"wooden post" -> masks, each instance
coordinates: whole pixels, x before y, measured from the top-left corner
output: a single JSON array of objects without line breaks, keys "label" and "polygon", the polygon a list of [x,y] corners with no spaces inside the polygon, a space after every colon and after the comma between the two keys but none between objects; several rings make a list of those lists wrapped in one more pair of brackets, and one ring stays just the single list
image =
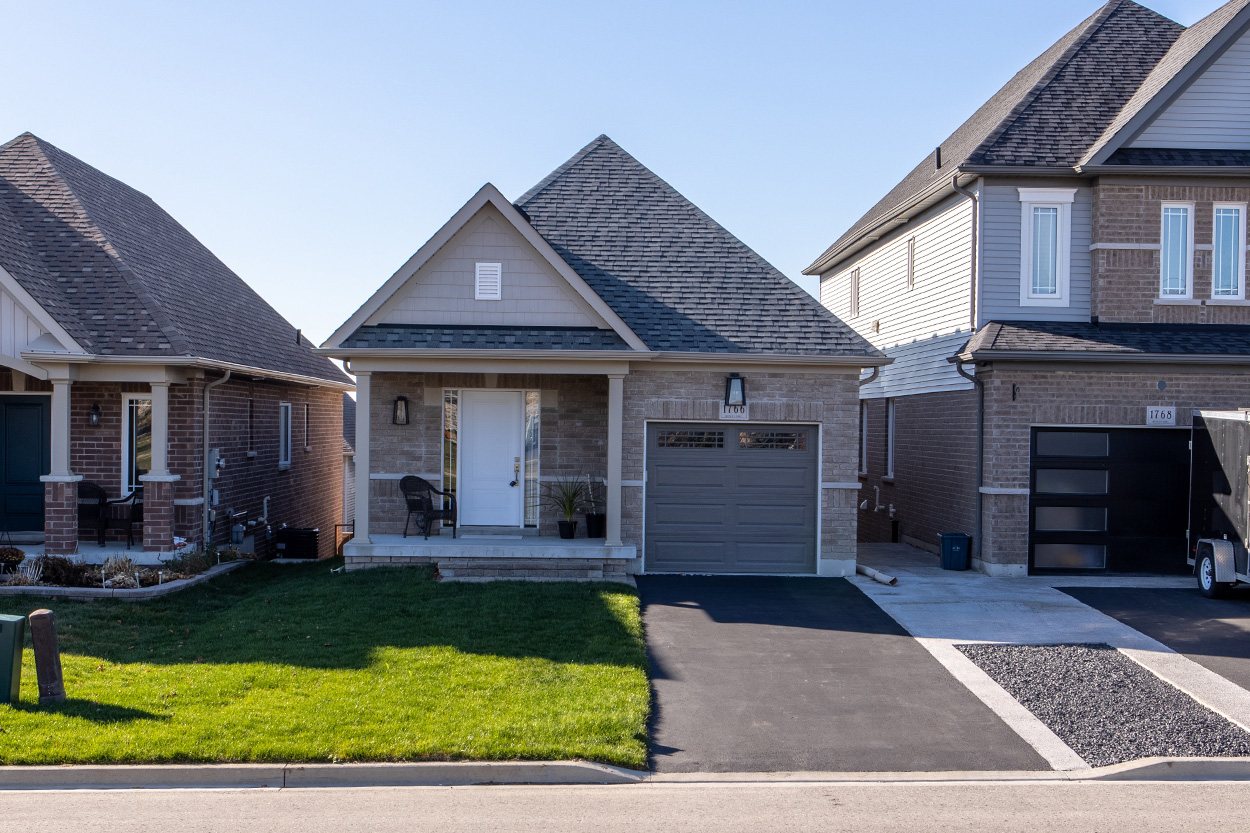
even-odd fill
[{"label": "wooden post", "polygon": [[66,700],[61,661],[53,611],[45,609],[38,609],[29,616],[36,668],[40,704],[60,703]]}]

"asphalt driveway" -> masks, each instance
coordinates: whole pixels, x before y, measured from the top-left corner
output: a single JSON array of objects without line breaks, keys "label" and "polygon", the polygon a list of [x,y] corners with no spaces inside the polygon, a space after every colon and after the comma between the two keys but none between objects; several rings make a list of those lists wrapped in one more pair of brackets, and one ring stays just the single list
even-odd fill
[{"label": "asphalt driveway", "polygon": [[1141,632],[1245,689],[1250,690],[1250,588],[1238,588],[1222,599],[1205,599],[1195,587],[1191,589],[1070,587],[1057,589]]},{"label": "asphalt driveway", "polygon": [[752,577],[644,576],[638,577],[656,704],[652,728],[652,769],[663,772],[1044,770],[1048,764],[859,589],[843,579]]}]

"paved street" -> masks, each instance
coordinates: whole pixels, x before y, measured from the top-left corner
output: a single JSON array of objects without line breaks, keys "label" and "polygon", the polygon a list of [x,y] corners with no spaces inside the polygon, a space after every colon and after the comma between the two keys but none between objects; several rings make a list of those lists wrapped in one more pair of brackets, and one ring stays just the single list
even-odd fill
[{"label": "paved street", "polygon": [[191,790],[22,792],[0,793],[0,829],[25,833],[63,833],[68,830],[140,833],[221,831],[259,833],[306,833],[310,830],[333,830],[339,833],[403,831],[513,831],[631,833],[698,831],[768,833],[911,831],[1098,831],[1102,833],[1236,829],[1250,790],[1246,785],[1221,783],[1111,784],[1081,783],[1040,784],[868,785],[774,784],[675,784],[610,787],[475,787],[384,789],[211,791]]}]

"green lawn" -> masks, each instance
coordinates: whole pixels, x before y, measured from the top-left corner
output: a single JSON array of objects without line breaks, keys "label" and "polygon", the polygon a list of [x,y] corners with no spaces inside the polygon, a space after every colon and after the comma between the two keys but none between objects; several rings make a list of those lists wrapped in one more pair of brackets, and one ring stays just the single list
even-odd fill
[{"label": "green lawn", "polygon": [[44,605],[56,611],[68,700],[60,706],[38,707],[33,655],[27,642],[20,706],[0,706],[0,764],[156,762],[585,759],[637,768],[645,767],[649,689],[637,594],[624,585],[503,582],[476,584],[438,583],[421,568],[380,569],[331,576],[327,562],[296,566],[256,564],[176,595],[145,603],[56,601],[29,596],[0,599],[0,613],[25,614]]}]

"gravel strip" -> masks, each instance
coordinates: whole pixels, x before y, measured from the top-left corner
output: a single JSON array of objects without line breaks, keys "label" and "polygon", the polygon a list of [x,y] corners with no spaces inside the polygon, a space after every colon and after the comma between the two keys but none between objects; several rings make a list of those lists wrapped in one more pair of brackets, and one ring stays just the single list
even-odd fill
[{"label": "gravel strip", "polygon": [[1062,645],[958,645],[958,649],[1028,709],[1091,766],[1102,766],[1153,756],[1184,757],[1250,756],[1250,734],[1202,705],[1106,644],[1066,644]]}]

